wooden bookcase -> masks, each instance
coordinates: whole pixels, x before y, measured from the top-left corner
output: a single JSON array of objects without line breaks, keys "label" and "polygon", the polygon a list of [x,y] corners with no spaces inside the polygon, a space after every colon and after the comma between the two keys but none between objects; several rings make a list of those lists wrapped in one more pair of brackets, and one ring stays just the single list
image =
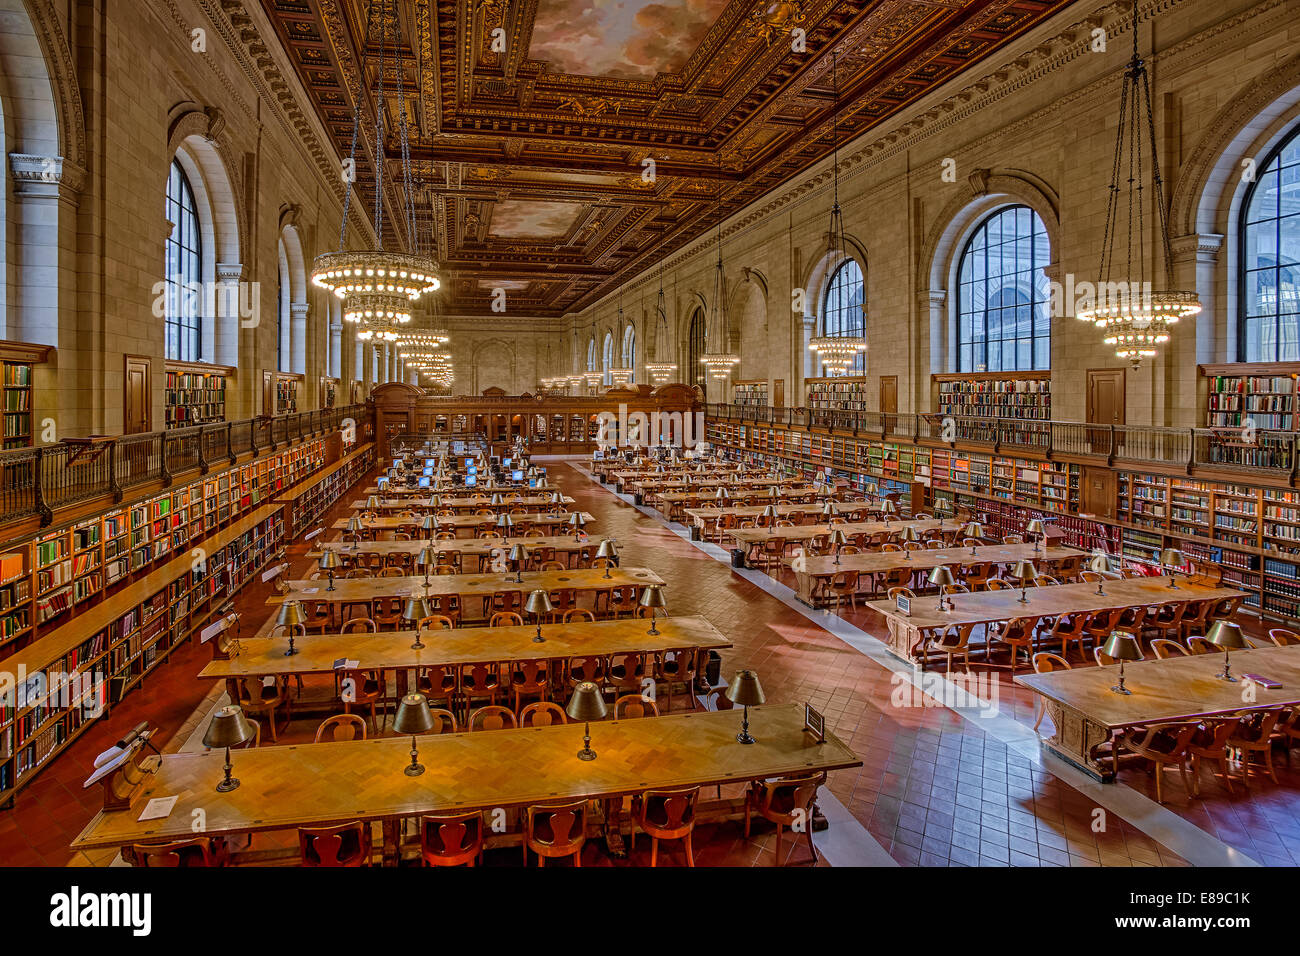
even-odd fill
[{"label": "wooden bookcase", "polygon": [[824,411],[866,411],[868,407],[867,378],[862,376],[842,376],[810,378],[806,380],[806,407],[811,410]]},{"label": "wooden bookcase", "polygon": [[1293,432],[1300,429],[1300,401],[1297,397],[1300,386],[1300,362],[1279,363],[1232,363],[1199,366],[1199,389],[1205,427],[1213,430],[1210,442],[1210,456],[1213,461],[1231,466],[1285,468],[1292,466],[1290,444],[1263,443],[1248,437],[1247,426],[1252,425],[1258,430]]},{"label": "wooden bookcase", "polygon": [[235,371],[230,367],[168,361],[165,365],[165,428],[170,429],[226,421],[227,380]]},{"label": "wooden bookcase", "polygon": [[0,340],[0,397],[3,403],[3,449],[32,447],[35,433],[33,411],[34,389],[34,366],[47,360],[53,349],[47,346]]},{"label": "wooden bookcase", "polygon": [[338,379],[326,376],[322,376],[320,380],[320,398],[319,407],[323,409],[333,408],[337,405],[338,393],[340,384]]},{"label": "wooden bookcase", "polygon": [[974,418],[1007,418],[1051,420],[1051,375],[1049,371],[1026,371],[1022,372],[993,372],[931,375],[933,406],[941,415]]},{"label": "wooden bookcase", "polygon": [[293,373],[275,373],[272,384],[274,407],[273,414],[277,416],[296,413],[300,410],[301,389],[303,376]]},{"label": "wooden bookcase", "polygon": [[[0,654],[0,671],[44,678],[43,692],[0,701],[0,805],[93,721],[139,684],[172,649],[210,623],[224,603],[277,554],[289,536],[286,520],[294,508],[280,500],[291,486],[308,480],[325,493],[313,495],[313,508],[327,508],[373,467],[375,446],[368,442],[357,447],[340,466],[325,470],[327,437],[267,456],[58,529],[0,555]],[[87,675],[65,694],[64,674]],[[204,559],[196,563],[194,549],[201,544]]]},{"label": "wooden bookcase", "polygon": [[738,381],[734,383],[733,403],[740,406],[753,407],[764,407],[769,404],[768,393],[768,382],[764,380],[753,380],[751,381]]}]

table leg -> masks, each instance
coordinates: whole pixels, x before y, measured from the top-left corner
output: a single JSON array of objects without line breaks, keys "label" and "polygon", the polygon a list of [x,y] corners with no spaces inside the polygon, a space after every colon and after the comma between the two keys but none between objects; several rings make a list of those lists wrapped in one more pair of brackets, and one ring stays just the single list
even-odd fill
[{"label": "table leg", "polygon": [[627,855],[627,849],[624,843],[620,828],[623,797],[617,797],[604,800],[605,820],[604,824],[606,847],[611,856],[617,859],[625,859]]},{"label": "table leg", "polygon": [[399,856],[398,835],[400,831],[399,818],[395,817],[387,817],[382,820],[383,844],[382,857],[383,867],[396,867],[399,863]]}]

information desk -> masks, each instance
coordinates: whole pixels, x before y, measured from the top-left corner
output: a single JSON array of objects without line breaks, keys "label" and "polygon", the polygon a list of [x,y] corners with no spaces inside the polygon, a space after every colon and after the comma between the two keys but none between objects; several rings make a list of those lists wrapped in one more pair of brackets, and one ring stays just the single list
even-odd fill
[{"label": "information desk", "polygon": [[[1217,678],[1224,665],[1223,654],[1206,654],[1126,663],[1125,686],[1132,694],[1122,695],[1109,690],[1118,680],[1118,666],[1094,667],[1015,677],[1015,681],[1042,697],[1053,731],[1042,733],[1045,748],[1105,781],[1115,778],[1115,759],[1099,760],[1096,755],[1098,745],[1108,741],[1117,729],[1147,724],[1190,720],[1256,708],[1267,708],[1300,704],[1300,647],[1292,646],[1231,651],[1231,671],[1237,683]],[[1254,684],[1252,703],[1243,702],[1243,675],[1252,673],[1282,684],[1276,690]]]},{"label": "information desk", "polygon": [[[411,738],[401,736],[240,750],[233,754],[234,774],[242,785],[221,795],[214,789],[223,776],[224,752],[166,754],[129,809],[99,812],[71,844],[77,850],[192,838],[195,819],[203,818],[205,835],[220,838],[255,832],[341,824],[355,820],[383,822],[385,864],[398,863],[398,822],[403,817],[627,796],[651,788],[705,786],[856,767],[863,761],[829,731],[821,743],[804,730],[804,705],[791,703],[750,708],[750,730],[757,742],[746,746],[735,741],[742,717],[739,711],[701,711],[651,718],[596,722],[591,725],[591,746],[599,755],[591,762],[578,759],[585,727],[577,723],[510,730],[419,736],[419,758],[427,772],[411,778],[402,772],[410,762]],[[167,819],[137,821],[147,800],[174,795],[180,797]]]}]

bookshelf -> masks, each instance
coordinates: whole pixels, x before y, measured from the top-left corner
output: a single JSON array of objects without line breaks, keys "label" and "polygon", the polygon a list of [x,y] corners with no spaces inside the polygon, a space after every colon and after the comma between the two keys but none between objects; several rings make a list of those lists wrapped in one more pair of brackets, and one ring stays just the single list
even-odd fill
[{"label": "bookshelf", "polygon": [[1210,457],[1213,462],[1243,467],[1289,468],[1292,464],[1290,443],[1261,443],[1247,432],[1247,426],[1253,425],[1256,430],[1293,432],[1300,429],[1300,418],[1297,391],[1300,386],[1300,363],[1231,363],[1198,366],[1205,427],[1213,430],[1210,439]]},{"label": "bookshelf", "polygon": [[807,390],[807,408],[816,411],[867,411],[867,379],[863,377],[845,377],[810,378],[806,380]]},{"label": "bookshelf", "polygon": [[299,406],[302,376],[286,373],[277,373],[274,380],[274,386],[275,416],[293,414],[299,411]]},{"label": "bookshelf", "polygon": [[170,429],[226,421],[227,378],[234,372],[230,367],[170,362],[165,364],[165,428]]},{"label": "bookshelf", "polygon": [[3,404],[3,449],[31,447],[34,443],[34,367],[48,359],[53,347],[8,341],[0,341],[0,398]]},{"label": "bookshelf", "polygon": [[[134,689],[179,644],[209,624],[232,596],[278,553],[289,536],[286,519],[294,507],[278,500],[296,482],[322,486],[334,497],[314,496],[313,507],[328,507],[374,466],[374,443],[359,445],[346,459],[326,470],[326,439],[318,439],[71,524],[0,555],[0,672],[38,677],[31,693],[0,700],[0,804],[6,801],[92,722]],[[42,618],[42,605],[53,600],[62,604]],[[202,544],[203,561],[195,561],[194,548]]]},{"label": "bookshelf", "polygon": [[983,373],[941,374],[931,376],[934,406],[941,415],[974,418],[1010,418],[1040,420],[1051,420],[1051,387],[1050,372],[1043,371]]},{"label": "bookshelf", "polygon": [[296,537],[307,530],[349,488],[366,476],[375,467],[375,451],[372,443],[358,448],[335,463],[275,499],[276,503],[286,506],[290,538]]},{"label": "bookshelf", "polygon": [[338,379],[326,376],[320,378],[320,402],[319,407],[323,409],[335,408],[337,402],[338,392],[340,383]]},{"label": "bookshelf", "polygon": [[740,406],[751,407],[761,407],[769,405],[768,394],[768,384],[766,380],[738,381],[734,383],[733,403]]}]

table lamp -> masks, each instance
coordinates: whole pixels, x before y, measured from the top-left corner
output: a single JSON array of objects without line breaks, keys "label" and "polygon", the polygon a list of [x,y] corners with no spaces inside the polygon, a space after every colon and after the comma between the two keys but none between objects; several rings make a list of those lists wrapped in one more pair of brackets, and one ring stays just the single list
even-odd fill
[{"label": "table lamp", "polygon": [[494,506],[501,505],[505,502],[501,494],[498,492],[491,495],[490,504]]},{"label": "table lamp", "polygon": [[585,521],[580,513],[574,512],[569,515],[567,521],[568,525],[573,528],[575,541],[579,540],[580,533],[585,525]]},{"label": "table lamp", "polygon": [[1169,575],[1168,589],[1178,589],[1175,579],[1174,570],[1184,564],[1186,559],[1181,551],[1175,548],[1165,548],[1160,551],[1158,560],[1162,567],[1168,569]]},{"label": "table lamp", "polygon": [[[942,612],[945,608],[945,597],[943,587],[955,584],[955,579],[950,568],[945,565],[939,565],[932,569],[928,577],[929,584],[936,587],[939,593],[939,601],[938,610]],[[947,599],[950,607],[952,599]]]},{"label": "table lamp", "polygon": [[436,508],[442,507],[442,498],[441,494],[433,494],[430,499],[430,503],[431,507]]},{"label": "table lamp", "polygon": [[751,670],[742,670],[737,672],[726,692],[727,698],[735,704],[740,704],[743,708],[742,730],[736,737],[737,741],[743,744],[752,744],[756,739],[749,734],[748,707],[762,705],[765,701],[765,696],[756,673]]},{"label": "table lamp", "polygon": [[1041,551],[1041,540],[1045,533],[1045,527],[1043,523],[1040,519],[1033,519],[1026,524],[1025,533],[1034,536],[1034,548],[1035,552]]},{"label": "table lamp", "polygon": [[1125,686],[1124,667],[1125,661],[1137,661],[1142,659],[1142,653],[1135,636],[1129,633],[1118,631],[1112,631],[1109,638],[1102,649],[1102,654],[1119,661],[1119,678],[1118,683],[1109,689],[1118,694],[1129,695],[1132,693]]},{"label": "table lamp", "polygon": [[1018,603],[1028,603],[1027,594],[1027,585],[1035,576],[1037,572],[1033,563],[1026,559],[1020,559],[1014,565],[1011,572],[1014,579],[1020,582],[1022,591]]},{"label": "table lamp", "polygon": [[715,496],[715,500],[722,502],[728,501],[729,496],[725,487],[720,486],[716,489]]},{"label": "table lamp", "polygon": [[919,536],[914,527],[909,525],[902,528],[899,534],[899,538],[904,544],[904,559],[910,562],[910,550],[906,548],[906,544],[919,540]]},{"label": "table lamp", "polygon": [[426,532],[426,539],[431,539],[437,532],[439,528],[439,523],[437,517],[432,514],[426,514],[423,518],[420,525],[421,531]]},{"label": "table lamp", "polygon": [[1217,620],[1211,625],[1206,634],[1207,639],[1213,644],[1224,649],[1224,669],[1217,677],[1225,681],[1236,682],[1236,678],[1231,675],[1229,657],[1231,649],[1242,649],[1250,646],[1243,637],[1240,626],[1234,622],[1223,620]]},{"label": "table lamp", "polygon": [[943,523],[945,516],[951,513],[952,506],[947,499],[939,499],[934,502],[934,511],[939,523],[939,530],[943,531]]},{"label": "table lamp", "polygon": [[[1112,573],[1112,563],[1110,557],[1102,552],[1099,551],[1094,553],[1088,564],[1088,569],[1101,575]],[[1099,579],[1098,584],[1097,595],[1104,596],[1104,579]]]},{"label": "table lamp", "polygon": [[823,505],[821,511],[821,515],[828,520],[836,515],[835,505],[828,499]]},{"label": "table lamp", "polygon": [[[618,556],[614,543],[609,539],[603,539],[598,548],[596,556],[599,558],[606,558],[613,562]],[[611,577],[609,563],[605,568],[603,577],[607,579]]]},{"label": "table lamp", "polygon": [[421,549],[416,558],[416,565],[424,568],[425,574],[424,583],[425,587],[430,586],[429,569],[437,564],[438,554],[437,550],[430,546],[426,546]]},{"label": "table lamp", "polygon": [[334,577],[335,569],[341,566],[341,560],[335,550],[331,549],[327,549],[322,552],[318,561],[318,567],[327,572],[328,578],[327,592],[335,590],[334,583]]},{"label": "table lamp", "polygon": [[513,517],[509,514],[499,514],[495,525],[502,533],[503,538],[506,543],[509,543],[510,531],[514,526]]},{"label": "table lamp", "polygon": [[406,776],[417,776],[425,773],[425,767],[418,762],[417,735],[432,730],[435,724],[425,695],[418,693],[409,693],[401,699],[394,719],[393,728],[395,733],[410,734],[412,738],[411,762],[404,770]]},{"label": "table lamp", "polygon": [[651,625],[647,633],[651,635],[656,635],[660,633],[657,627],[655,617],[655,609],[665,607],[666,603],[663,596],[661,585],[648,585],[643,589],[639,601],[639,605],[650,609]]},{"label": "table lamp", "polygon": [[829,541],[835,550],[835,559],[834,564],[837,566],[841,564],[840,557],[840,547],[848,543],[848,538],[844,531],[839,527],[835,527],[830,531]]},{"label": "table lamp", "polygon": [[516,576],[515,583],[522,583],[522,573],[523,567],[528,558],[528,550],[521,544],[516,544],[511,547],[508,558],[516,564]]},{"label": "table lamp", "polygon": [[423,650],[425,646],[422,641],[422,634],[419,627],[419,622],[433,615],[433,610],[427,598],[422,596],[409,596],[402,613],[402,619],[412,624],[416,631],[416,638],[410,649],[417,650]]},{"label": "table lamp", "polygon": [[346,530],[353,535],[353,547],[354,551],[358,547],[362,530],[364,529],[364,525],[360,518],[354,515],[348,519],[347,523]]},{"label": "table lamp", "polygon": [[566,714],[570,719],[583,721],[585,726],[583,739],[584,743],[583,749],[577,753],[578,758],[585,761],[595,760],[597,754],[590,746],[590,720],[602,720],[608,712],[599,687],[594,682],[584,681],[577,684],[566,708]]},{"label": "table lamp", "polygon": [[563,497],[560,491],[556,491],[551,493],[550,500],[551,503],[563,503]]},{"label": "table lamp", "polygon": [[[984,537],[984,530],[982,526],[979,522],[971,521],[964,525],[959,533],[965,538],[973,539],[977,542]],[[973,544],[971,554],[975,557],[977,544]]]},{"label": "table lamp", "polygon": [[216,785],[216,790],[223,793],[232,791],[240,786],[240,781],[232,776],[231,747],[243,744],[255,737],[256,733],[238,705],[228,705],[218,709],[214,714],[205,733],[203,740],[204,745],[212,749],[225,748],[224,778]]},{"label": "table lamp", "polygon": [[307,616],[303,607],[299,601],[285,601],[281,605],[276,618],[276,626],[282,626],[288,628],[289,648],[283,656],[294,656],[297,652],[294,642],[294,628],[301,627],[305,628],[307,621]]},{"label": "table lamp", "polygon": [[536,589],[530,592],[525,605],[525,610],[529,613],[534,615],[537,629],[533,641],[541,643],[545,640],[541,632],[543,615],[553,612],[554,608],[547,591],[543,589]]},{"label": "table lamp", "polygon": [[366,500],[366,510],[378,512],[381,509],[382,505],[381,499],[376,495],[370,495]]},{"label": "table lamp", "polygon": [[879,506],[879,510],[882,515],[882,520],[888,522],[896,513],[896,507],[891,499],[884,499]]},{"label": "table lamp", "polygon": [[774,528],[778,515],[777,508],[773,505],[769,504],[764,507],[762,514],[762,516],[769,519],[769,526]]}]

